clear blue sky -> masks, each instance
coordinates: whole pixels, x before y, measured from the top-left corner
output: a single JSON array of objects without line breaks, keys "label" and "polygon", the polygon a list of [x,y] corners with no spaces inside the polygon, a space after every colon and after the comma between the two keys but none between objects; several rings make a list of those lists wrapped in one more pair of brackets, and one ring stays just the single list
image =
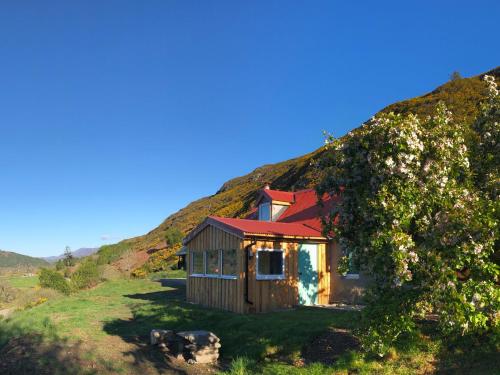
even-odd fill
[{"label": "clear blue sky", "polygon": [[498,20],[500,1],[393,1],[389,2],[305,1],[6,1],[0,2],[0,248],[37,256],[60,254],[66,245],[76,248],[96,246],[148,232],[169,215],[193,200],[214,193],[225,180],[250,172],[255,167],[301,155],[322,146],[324,128],[340,136],[389,103],[425,93],[446,81],[455,69],[465,76],[478,74],[500,64]]}]

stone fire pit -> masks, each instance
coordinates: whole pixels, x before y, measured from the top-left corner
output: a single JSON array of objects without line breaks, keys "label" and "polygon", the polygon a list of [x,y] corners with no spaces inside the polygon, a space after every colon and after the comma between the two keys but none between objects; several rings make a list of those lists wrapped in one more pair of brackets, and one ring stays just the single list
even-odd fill
[{"label": "stone fire pit", "polygon": [[151,345],[159,346],[169,354],[181,359],[185,360],[189,363],[214,363],[218,360],[219,354],[219,348],[221,347],[220,340],[216,335],[211,332],[202,330],[192,331],[184,331],[176,332],[172,330],[165,330],[155,329],[151,331]]}]

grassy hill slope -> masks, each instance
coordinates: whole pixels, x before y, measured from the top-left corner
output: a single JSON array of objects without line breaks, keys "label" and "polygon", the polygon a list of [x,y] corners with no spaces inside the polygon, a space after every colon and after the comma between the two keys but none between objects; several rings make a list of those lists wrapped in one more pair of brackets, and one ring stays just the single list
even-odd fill
[{"label": "grassy hill slope", "polygon": [[[248,174],[228,181],[213,195],[196,200],[181,210],[171,215],[155,229],[145,235],[123,241],[119,244],[107,247],[107,252],[112,252],[114,246],[118,249],[124,245],[138,251],[161,246],[167,229],[174,226],[186,233],[198,224],[208,215],[215,215],[231,217],[241,217],[248,213],[258,191],[265,182],[270,182],[273,189],[294,190],[313,187],[320,177],[320,173],[315,166],[320,159],[326,155],[322,148],[309,154],[282,162],[260,167]],[[448,107],[454,114],[456,119],[467,125],[477,116],[480,103],[485,97],[486,91],[482,78],[483,74],[473,77],[449,81],[428,94],[392,104],[385,108],[381,112],[415,113],[421,116],[430,115],[439,101],[444,101]],[[500,66],[484,74],[493,75],[500,81]],[[318,144],[322,139],[318,134]]]},{"label": "grassy hill slope", "polygon": [[0,267],[9,268],[21,266],[28,266],[37,267],[48,266],[49,263],[42,259],[28,256],[20,254],[14,252],[4,251],[0,250]]}]

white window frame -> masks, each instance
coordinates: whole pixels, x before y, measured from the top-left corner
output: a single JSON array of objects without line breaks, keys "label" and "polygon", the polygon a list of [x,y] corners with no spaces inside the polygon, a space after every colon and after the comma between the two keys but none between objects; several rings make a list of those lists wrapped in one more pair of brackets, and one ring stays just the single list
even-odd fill
[{"label": "white window frame", "polygon": [[[197,252],[190,251],[190,277],[205,277],[206,265],[206,256],[205,251],[201,252]],[[203,272],[205,273],[193,273],[194,271],[194,256],[193,258],[192,254],[199,254],[201,253],[203,256]]]},{"label": "white window frame", "polygon": [[[285,278],[285,253],[284,249],[275,249],[265,248],[261,248],[256,250],[256,280],[284,280]],[[281,252],[282,254],[282,274],[280,275],[270,275],[260,274],[259,271],[259,252]]]},{"label": "white window frame", "polygon": [[[260,204],[259,205],[259,211],[258,215],[259,221],[272,221],[272,210],[271,203],[269,202],[265,202]],[[261,208],[262,206],[266,206],[268,207],[269,217],[268,219],[262,219],[261,212]]]},{"label": "white window frame", "polygon": [[[237,275],[224,275],[223,272],[224,272],[223,265],[223,261],[224,251],[222,248],[220,251],[220,258],[219,256],[220,264],[220,271],[221,269],[220,278],[223,279],[229,279],[233,280],[234,279],[238,279],[238,270],[236,270]],[[225,249],[228,250],[236,250],[236,255],[238,258],[238,250],[236,249]]]},{"label": "white window frame", "polygon": [[[218,249],[219,258],[218,259],[220,272],[217,274],[211,274],[207,273],[207,252],[212,250],[204,250],[201,252],[197,252],[189,251],[190,261],[190,272],[189,277],[208,278],[218,278],[222,279],[233,280],[238,279],[238,274],[234,275],[223,275],[222,272],[223,272],[222,267],[223,266],[222,259],[224,250]],[[199,254],[203,254],[203,273],[192,273],[194,269],[194,259],[191,254]]]}]

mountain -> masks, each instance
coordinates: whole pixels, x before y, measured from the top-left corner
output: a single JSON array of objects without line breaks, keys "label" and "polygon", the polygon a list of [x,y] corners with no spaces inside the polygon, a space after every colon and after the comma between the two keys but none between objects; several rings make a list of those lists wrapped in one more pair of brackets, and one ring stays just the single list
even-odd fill
[{"label": "mountain", "polygon": [[[72,255],[76,258],[81,258],[93,254],[99,250],[99,248],[80,248],[72,252]],[[60,254],[62,255],[45,257],[41,258],[43,259],[50,263],[53,263],[60,259],[64,259],[64,254]]]},{"label": "mountain", "polygon": [[[106,251],[110,253],[114,249],[118,252],[125,247],[140,251],[164,247],[164,238],[166,230],[173,226],[186,233],[203,220],[206,216],[211,215],[234,217],[242,217],[248,213],[259,189],[267,182],[271,183],[272,189],[295,190],[314,187],[320,176],[320,171],[315,167],[322,158],[328,156],[323,147],[313,152],[299,157],[275,164],[261,166],[245,176],[238,177],[228,181],[213,195],[199,199],[166,218],[159,226],[143,236],[135,237],[107,247]],[[500,84],[500,66],[488,72],[469,78],[451,80],[431,92],[421,96],[391,104],[379,112],[414,113],[420,116],[427,116],[433,113],[435,107],[438,102],[443,101],[453,113],[455,118],[466,126],[472,122],[478,112],[481,101],[486,97],[486,87],[482,79],[485,74],[494,75]],[[322,137],[318,134],[318,144]]]},{"label": "mountain", "polygon": [[50,264],[43,259],[39,258],[32,257],[20,254],[13,252],[0,250],[0,268],[15,267],[23,266],[38,267],[48,266]]}]

